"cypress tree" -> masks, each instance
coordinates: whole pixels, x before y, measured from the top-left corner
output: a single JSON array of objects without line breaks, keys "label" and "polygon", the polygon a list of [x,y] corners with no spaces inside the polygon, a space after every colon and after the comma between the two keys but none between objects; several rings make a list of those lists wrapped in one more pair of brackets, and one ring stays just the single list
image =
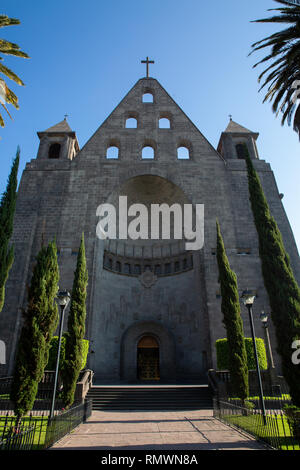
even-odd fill
[{"label": "cypress tree", "polygon": [[77,264],[73,284],[70,309],[68,319],[68,330],[65,335],[66,339],[65,348],[65,365],[63,369],[63,394],[65,406],[70,407],[74,401],[76,386],[82,363],[82,340],[85,334],[86,302],[88,275],[86,264],[84,236],[83,233],[77,258]]},{"label": "cypress tree", "polygon": [[285,249],[281,234],[276,222],[270,211],[259,177],[248,154],[246,158],[250,198],[255,223],[258,235],[259,243],[259,251],[264,282],[269,298],[272,320],[275,327],[277,342],[277,350],[281,357],[282,361],[282,372],[289,386],[292,400],[295,406],[300,407],[300,365],[296,365],[292,363],[292,344],[294,340],[299,340],[300,336],[300,289],[295,279],[288,255]]},{"label": "cypress tree", "polygon": [[58,291],[59,271],[57,259],[57,250],[56,241],[51,241],[47,248],[45,272],[46,292],[46,299],[45,310],[40,310],[39,324],[45,339],[46,344],[43,368],[45,368],[48,362],[49,358],[50,343],[57,326],[59,317],[58,314],[58,307],[55,299]]},{"label": "cypress tree", "polygon": [[13,231],[13,222],[15,210],[17,194],[17,179],[20,156],[20,150],[18,146],[16,156],[13,162],[7,185],[6,190],[3,194],[0,205],[0,312],[2,311],[5,298],[5,286],[14,258],[14,251],[13,246],[9,246],[9,241]]},{"label": "cypress tree", "polygon": [[241,316],[236,274],[231,269],[226,253],[223,240],[220,229],[219,223],[217,221],[217,259],[219,271],[219,280],[222,299],[221,308],[223,315],[223,322],[226,329],[229,348],[229,367],[233,394],[234,392],[243,402],[249,394],[247,358],[242,320]]},{"label": "cypress tree", "polygon": [[56,243],[51,241],[47,247],[42,247],[37,257],[33,272],[30,286],[28,290],[28,302],[26,310],[23,312],[24,318],[24,322],[19,340],[13,381],[11,393],[11,398],[14,403],[15,412],[19,419],[32,409],[38,389],[38,385],[41,380],[48,361],[50,342],[56,327],[58,319],[57,306],[54,299],[58,289],[58,282],[59,274],[58,272]]}]

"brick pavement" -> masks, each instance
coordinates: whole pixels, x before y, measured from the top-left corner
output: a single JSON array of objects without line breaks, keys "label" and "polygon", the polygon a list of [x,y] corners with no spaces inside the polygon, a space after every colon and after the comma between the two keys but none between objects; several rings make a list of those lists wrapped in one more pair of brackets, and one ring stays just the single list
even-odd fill
[{"label": "brick pavement", "polygon": [[52,449],[73,450],[176,450],[249,450],[267,449],[263,445],[245,434],[233,429],[214,418],[211,410],[196,411],[150,412],[129,412],[93,411],[91,416],[87,421],[76,428],[72,433],[67,435],[53,446]]}]

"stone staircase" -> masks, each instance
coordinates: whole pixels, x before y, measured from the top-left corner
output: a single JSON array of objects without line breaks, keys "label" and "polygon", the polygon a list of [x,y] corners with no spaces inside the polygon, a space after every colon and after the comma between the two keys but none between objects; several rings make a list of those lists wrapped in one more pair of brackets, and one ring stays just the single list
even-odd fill
[{"label": "stone staircase", "polygon": [[211,390],[208,385],[194,385],[187,386],[176,385],[172,386],[92,386],[87,394],[86,399],[92,401],[92,410],[99,410],[134,411],[145,410],[183,410],[212,409],[212,395]]}]

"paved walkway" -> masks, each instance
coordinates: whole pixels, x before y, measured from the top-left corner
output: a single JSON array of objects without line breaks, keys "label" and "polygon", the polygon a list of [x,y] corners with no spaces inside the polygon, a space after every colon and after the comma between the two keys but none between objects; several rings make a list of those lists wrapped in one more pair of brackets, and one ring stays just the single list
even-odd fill
[{"label": "paved walkway", "polygon": [[93,411],[91,416],[86,423],[81,424],[72,433],[67,435],[53,446],[52,449],[73,450],[164,450],[249,450],[266,449],[263,445],[245,434],[239,432],[222,423],[214,418],[211,410],[202,410],[201,411],[159,412],[129,412]]}]

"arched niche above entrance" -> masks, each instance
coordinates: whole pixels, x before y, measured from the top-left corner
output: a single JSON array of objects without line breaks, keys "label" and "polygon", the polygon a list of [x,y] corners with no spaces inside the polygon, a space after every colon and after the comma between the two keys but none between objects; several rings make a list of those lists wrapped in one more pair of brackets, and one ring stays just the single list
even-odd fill
[{"label": "arched niche above entrance", "polygon": [[[184,216],[188,206],[192,205],[194,214],[195,209],[190,200],[181,188],[168,179],[155,175],[146,174],[129,178],[113,191],[105,202],[115,208],[114,217],[116,221],[116,230],[114,234],[117,242],[126,243],[126,247],[135,257],[148,258],[150,253],[158,246],[163,248],[161,256],[173,256],[173,246],[181,244],[185,249],[186,242],[185,237]],[[119,226],[125,227],[120,237]],[[142,253],[137,255],[138,248],[142,248]],[[113,242],[109,251],[114,252]],[[151,254],[150,257],[156,256]]]}]

